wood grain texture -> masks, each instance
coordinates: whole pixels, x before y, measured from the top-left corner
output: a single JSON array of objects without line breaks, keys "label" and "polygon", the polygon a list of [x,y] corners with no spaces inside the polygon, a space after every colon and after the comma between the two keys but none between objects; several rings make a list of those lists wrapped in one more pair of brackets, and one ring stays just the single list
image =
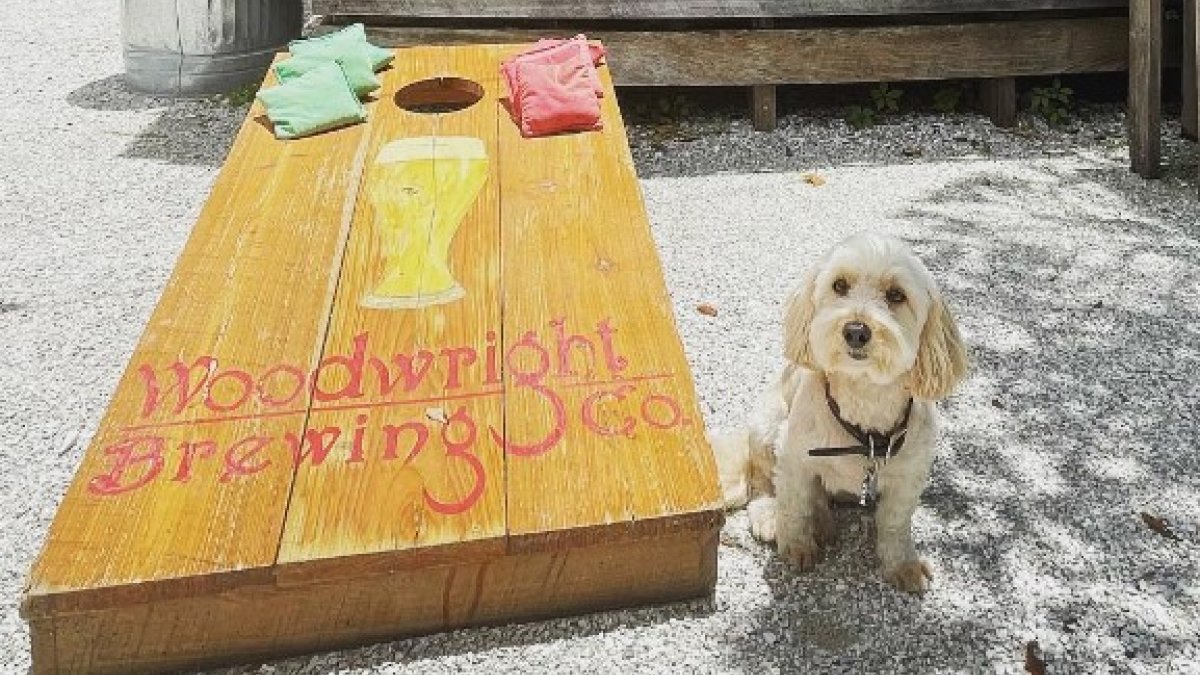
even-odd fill
[{"label": "wood grain texture", "polygon": [[668,533],[653,539],[596,544],[565,552],[528,553],[487,561],[399,570],[391,573],[350,577],[338,581],[297,585],[248,585],[219,595],[187,597],[147,604],[61,615],[32,625],[34,644],[43,646],[34,662],[33,675],[142,675],[252,662],[470,626],[492,625],[711,595],[716,581],[716,558],[719,521],[710,521],[705,528]]},{"label": "wood grain texture", "polygon": [[[274,562],[292,477],[281,436],[303,429],[303,416],[265,404],[251,393],[235,412],[221,411],[245,393],[245,381],[233,370],[256,374],[280,361],[309,369],[316,360],[332,294],[332,282],[346,223],[347,201],[356,185],[363,125],[285,144],[275,140],[256,102],[239,133],[187,243],[119,383],[107,411],[64,498],[30,578],[26,605],[36,614],[41,603],[69,603],[68,595],[94,592],[133,600],[163,591],[156,586],[178,584],[186,593],[262,577]],[[231,446],[254,436],[273,439],[261,458],[270,465],[253,476],[227,477],[224,459]],[[180,362],[189,396],[182,396],[171,365]],[[162,388],[156,402],[150,392],[147,374]],[[297,391],[295,410],[305,409],[304,395]]]},{"label": "wood grain texture", "polygon": [[[639,522],[719,508],[719,491],[690,372],[678,336],[608,69],[602,67],[604,131],[524,140],[514,124],[501,124],[499,138],[501,157],[521,159],[502,163],[503,278],[505,292],[504,333],[507,348],[526,344],[510,361],[505,374],[506,436],[509,442],[509,532],[514,537],[590,526]],[[523,374],[546,371],[548,366],[554,377],[539,384],[522,383]],[[550,345],[533,346],[538,332],[554,336]],[[553,438],[553,446],[543,451],[538,446]]]},{"label": "wood grain texture", "polygon": [[798,17],[990,12],[1087,9],[1125,7],[1126,0],[773,0],[769,2],[756,0],[313,0],[314,13],[325,15],[340,15],[439,18],[509,18],[532,19],[685,19],[708,18],[785,18]]},{"label": "wood grain texture", "polygon": [[1161,142],[1160,138],[1161,110],[1162,0],[1132,0],[1130,4],[1130,29],[1128,38],[1130,49],[1128,117],[1129,122],[1131,165],[1133,171],[1146,178],[1156,177],[1160,174]]},{"label": "wood grain texture", "polygon": [[1196,0],[1184,0],[1183,35],[1181,69],[1182,84],[1181,88],[1182,102],[1181,124],[1183,137],[1195,140],[1200,136],[1200,118],[1198,114],[1197,34],[1198,17]]},{"label": "wood grain texture", "polygon": [[1017,94],[1015,78],[993,78],[980,81],[980,100],[984,114],[988,115],[992,122],[997,126],[1007,128],[1015,125],[1017,109]]},{"label": "wood grain texture", "polygon": [[[749,86],[769,84],[815,84],[1019,76],[1125,70],[1128,63],[1128,21],[1123,17],[859,28],[781,29],[689,31],[685,32],[598,31],[587,34],[608,46],[613,77],[622,86]],[[545,35],[545,31],[379,27],[369,29],[372,39],[394,46],[421,44],[468,44],[480,42],[526,42]]]},{"label": "wood grain texture", "polygon": [[[367,165],[324,352],[326,356],[354,354],[357,340],[366,345],[360,395],[343,404],[317,405],[309,418],[309,430],[339,429],[342,435],[334,452],[320,467],[308,462],[299,469],[279,557],[281,565],[493,538],[498,552],[504,548],[504,458],[500,447],[488,438],[488,429],[504,429],[499,375],[489,382],[486,361],[489,333],[498,347],[501,317],[499,201],[502,184],[494,170],[501,160],[496,144],[500,89],[495,48],[463,50],[438,47],[408,50],[387,75],[368,143]],[[389,271],[381,245],[384,220],[400,215],[387,212],[377,200],[401,199],[406,189],[380,160],[383,148],[396,141],[456,137],[478,138],[487,154],[490,174],[453,234],[448,267],[463,289],[462,298],[419,308],[378,309],[363,305]],[[398,108],[395,99],[399,86],[452,74],[483,85],[484,100],[462,111],[442,114],[413,113]],[[438,235],[431,211],[420,223],[391,223],[404,229],[400,236],[427,240]],[[347,388],[349,368],[328,370],[322,389],[335,392]],[[439,180],[452,180],[459,168],[453,156],[431,162]],[[453,456],[452,442],[474,438],[461,456]],[[364,432],[360,453],[355,457],[352,434],[359,428]],[[435,209],[447,207],[451,193],[443,192]],[[404,373],[421,373],[423,363],[426,373],[407,382]],[[395,391],[387,391],[385,382],[401,380]]]}]

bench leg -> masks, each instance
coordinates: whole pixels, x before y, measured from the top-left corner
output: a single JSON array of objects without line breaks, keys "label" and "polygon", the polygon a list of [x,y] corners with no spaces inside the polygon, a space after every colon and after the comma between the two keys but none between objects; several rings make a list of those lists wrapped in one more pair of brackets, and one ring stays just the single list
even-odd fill
[{"label": "bench leg", "polygon": [[[758,131],[775,131],[777,123],[776,88],[772,85],[759,85],[751,87],[751,110],[754,129]],[[753,28],[764,29],[771,28],[773,23],[771,19],[756,19],[752,21]]]},{"label": "bench leg", "polygon": [[1128,118],[1132,170],[1146,178],[1158,177],[1160,168],[1161,62],[1162,38],[1162,0],[1130,0],[1130,50]]},{"label": "bench leg", "polygon": [[758,131],[775,131],[777,123],[776,88],[774,85],[760,85],[752,87],[751,93],[752,116],[754,129]]},{"label": "bench leg", "polygon": [[[1193,137],[1197,136],[1200,131],[1200,95],[1196,94],[1200,91],[1200,0],[1185,0],[1185,12],[1187,19],[1187,25],[1190,29],[1190,40],[1184,44],[1185,53],[1191,56],[1192,67],[1189,73],[1185,70],[1185,90],[1191,90],[1190,100],[1185,97],[1186,106],[1183,113],[1184,119],[1191,119],[1191,128]],[[1200,187],[1200,170],[1196,178]]]},{"label": "bench leg", "polygon": [[1016,121],[1017,105],[1016,78],[1011,77],[980,80],[980,99],[984,112],[996,126],[1005,128],[1014,126]]},{"label": "bench leg", "polygon": [[1196,42],[1198,20],[1196,0],[1185,0],[1184,7],[1182,78],[1182,109],[1181,120],[1183,137],[1193,140],[1197,140],[1200,130],[1200,116],[1197,109],[1197,50],[1193,48]]}]

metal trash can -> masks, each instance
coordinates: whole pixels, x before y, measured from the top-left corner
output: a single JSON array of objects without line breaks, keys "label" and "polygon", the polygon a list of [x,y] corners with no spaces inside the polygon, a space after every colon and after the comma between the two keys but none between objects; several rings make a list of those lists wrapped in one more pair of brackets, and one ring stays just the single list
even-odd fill
[{"label": "metal trash can", "polygon": [[300,37],[303,20],[302,0],[122,0],[122,34],[126,79],[132,88],[148,93],[178,95],[201,95],[225,92],[262,79],[274,54],[286,48],[287,41]]}]

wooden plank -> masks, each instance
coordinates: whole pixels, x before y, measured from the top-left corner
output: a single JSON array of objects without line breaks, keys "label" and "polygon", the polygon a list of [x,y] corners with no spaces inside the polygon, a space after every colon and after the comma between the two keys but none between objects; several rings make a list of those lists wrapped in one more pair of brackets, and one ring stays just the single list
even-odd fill
[{"label": "wooden plank", "polygon": [[1181,75],[1182,79],[1182,105],[1181,124],[1183,137],[1195,140],[1200,137],[1200,116],[1197,109],[1197,57],[1195,47],[1197,35],[1197,13],[1196,0],[1184,0],[1182,59]]},{"label": "wooden plank", "polygon": [[[309,420],[309,432],[340,436],[325,463],[306,462],[299,468],[279,557],[280,565],[302,565],[313,574],[312,560],[407,550],[495,538],[491,550],[502,554],[505,530],[503,453],[488,431],[504,429],[498,358],[500,318],[499,190],[496,133],[501,93],[495,48],[456,50],[438,47],[407,50],[388,74],[368,146],[367,164],[324,354],[344,364],[322,373],[318,391],[345,394],[316,404]],[[394,100],[398,86],[453,74],[483,86],[484,100],[462,111],[442,115],[399,110]],[[453,145],[456,138],[475,139],[483,157],[466,157]],[[399,149],[426,158],[387,162]],[[457,283],[458,291],[437,296]]]},{"label": "wooden plank", "polygon": [[513,549],[555,547],[599,536],[590,526],[615,526],[611,531],[627,532],[664,518],[709,517],[720,501],[711,452],[705,437],[690,371],[679,340],[608,69],[602,67],[604,131],[524,140],[514,124],[500,124],[500,155],[521,160],[502,162],[502,210],[505,364],[509,532]]},{"label": "wooden plank", "polygon": [[905,14],[933,14],[1057,10],[1075,10],[1126,7],[1126,0],[773,0],[767,3],[760,0],[313,0],[315,14],[419,18],[493,18],[573,20],[586,19],[687,19],[708,18],[781,18],[835,16],[875,16]]},{"label": "wooden plank", "polygon": [[221,595],[193,596],[60,616],[32,625],[34,645],[46,645],[34,660],[32,675],[147,675],[260,661],[463,627],[491,625],[711,595],[716,579],[716,551],[720,525],[717,517],[702,531],[666,532],[639,542],[610,542],[565,552],[547,552],[510,556],[491,561],[395,570],[391,573],[357,576],[320,584],[243,586]]},{"label": "wooden plank", "polygon": [[1162,0],[1132,0],[1130,7],[1130,30],[1128,39],[1130,46],[1129,92],[1128,108],[1131,162],[1132,170],[1146,178],[1158,177],[1160,170],[1161,144],[1160,136],[1161,90]]},{"label": "wooden plank", "polygon": [[275,140],[257,102],[242,126],[189,239],[136,348],[53,523],[44,548],[31,574],[24,610],[33,617],[86,602],[137,602],[174,593],[204,593],[267,577],[277,551],[292,474],[285,438],[302,431],[307,398],[303,384],[264,374],[271,363],[294,363],[298,379],[314,366],[323,336],[353,194],[358,179],[364,124],[285,144]]},{"label": "wooden plank", "polygon": [[[1002,77],[1125,70],[1128,62],[1128,20],[1122,17],[859,28],[688,31],[684,32],[598,31],[587,34],[608,46],[613,77],[623,86],[749,86],[769,84],[808,84]],[[420,44],[468,44],[478,42],[533,42],[547,31],[490,29],[398,28],[377,27],[369,30],[373,40],[396,46]],[[574,29],[564,28],[555,32],[568,35]],[[699,52],[708,55],[703,59],[694,58]]]},{"label": "wooden plank", "polygon": [[1017,103],[1016,78],[993,78],[980,81],[981,103],[984,111],[996,126],[1007,128],[1014,126],[1016,121]]}]

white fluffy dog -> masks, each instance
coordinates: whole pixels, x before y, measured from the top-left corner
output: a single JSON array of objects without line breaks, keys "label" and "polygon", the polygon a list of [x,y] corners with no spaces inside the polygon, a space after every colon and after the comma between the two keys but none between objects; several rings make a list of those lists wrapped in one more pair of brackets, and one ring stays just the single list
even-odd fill
[{"label": "white fluffy dog", "polygon": [[925,590],[932,577],[929,566],[917,555],[911,536],[911,520],[925,486],[935,453],[938,414],[934,402],[949,395],[966,374],[967,359],[958,329],[929,271],[904,243],[889,237],[861,234],[840,243],[819,262],[787,300],[784,343],[788,363],[745,429],[712,439],[728,508],[747,505],[753,535],[764,541],[776,541],[780,556],[804,569],[816,563],[819,545],[833,540],[830,499],[853,499],[865,503],[878,499],[875,516],[878,554],[886,580],[911,593]]}]

